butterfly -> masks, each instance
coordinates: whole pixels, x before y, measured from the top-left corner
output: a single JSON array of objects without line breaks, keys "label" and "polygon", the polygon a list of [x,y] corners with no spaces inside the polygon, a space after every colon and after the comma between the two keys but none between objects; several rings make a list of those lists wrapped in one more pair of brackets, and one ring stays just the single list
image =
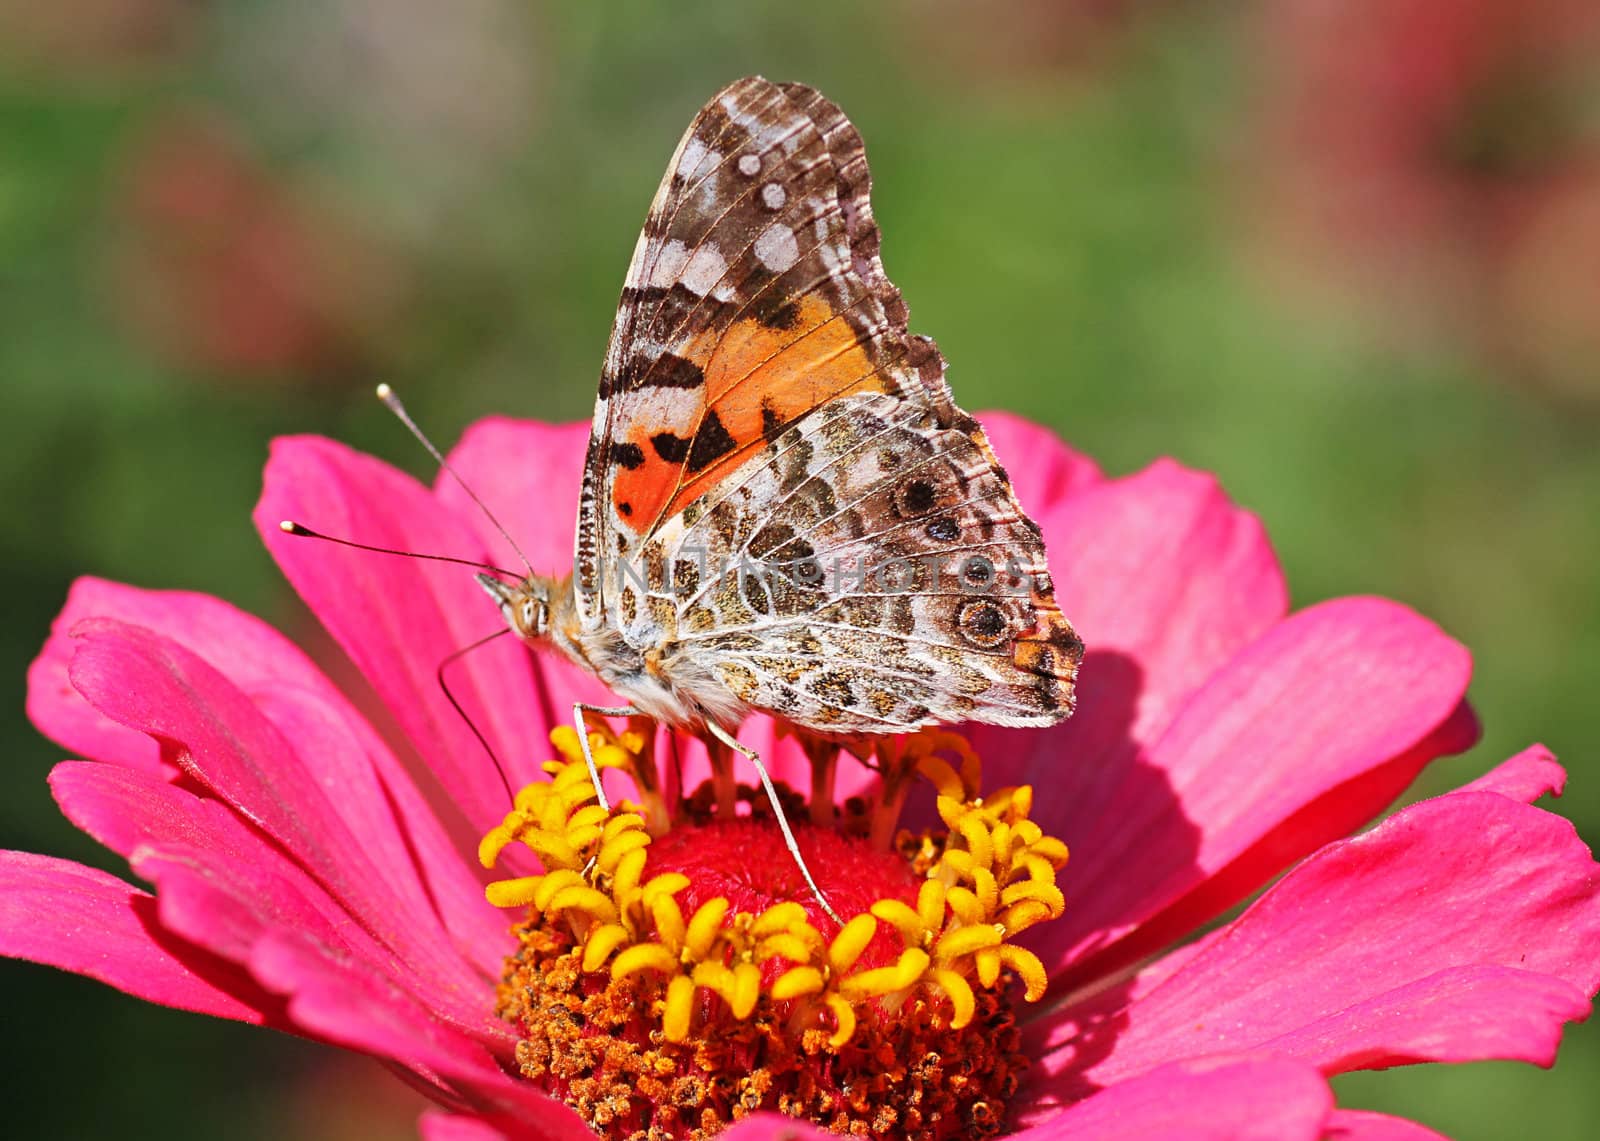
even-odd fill
[{"label": "butterfly", "polygon": [[908,308],[882,268],[863,138],[838,108],[810,87],[749,77],[731,84],[703,106],[680,142],[651,205],[627,274],[604,362],[580,491],[574,566],[570,578],[529,577],[513,584],[479,575],[513,631],[530,644],[552,646],[628,702],[616,708],[575,705],[582,738],[583,713],[637,713],[720,741],[756,762],[793,854],[810,880],[759,758],[732,736],[747,713],[766,712],[810,733],[850,738],[968,720],[1011,726],[1048,726],[1070,715],[1083,644],[1055,601],[1040,529],[1024,512],[980,425],[954,403],[936,343],[908,331]]}]

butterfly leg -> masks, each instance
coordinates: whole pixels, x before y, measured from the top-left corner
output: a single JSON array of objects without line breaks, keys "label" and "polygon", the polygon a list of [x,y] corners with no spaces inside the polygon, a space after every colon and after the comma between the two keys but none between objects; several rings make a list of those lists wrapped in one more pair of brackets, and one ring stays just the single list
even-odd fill
[{"label": "butterfly leg", "polygon": [[775,815],[789,852],[815,898],[828,916],[843,927],[844,921],[835,911],[815,881],[800,851],[767,769],[760,757],[754,750],[738,742],[732,735],[715,723],[707,721],[707,729],[716,739],[746,757],[756,769]]},{"label": "butterfly leg", "polygon": [[630,706],[604,707],[576,701],[573,706],[573,717],[584,759],[601,809],[609,813],[610,807],[591,748],[585,714],[592,713],[602,716],[628,716],[639,712]]}]

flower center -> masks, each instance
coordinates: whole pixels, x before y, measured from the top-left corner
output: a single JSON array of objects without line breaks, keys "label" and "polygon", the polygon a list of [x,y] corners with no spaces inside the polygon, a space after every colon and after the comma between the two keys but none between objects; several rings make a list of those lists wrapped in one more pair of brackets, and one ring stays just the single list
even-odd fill
[{"label": "flower center", "polygon": [[[831,921],[807,890],[760,795],[718,779],[668,810],[644,732],[591,734],[596,763],[631,777],[641,800],[600,809],[574,730],[551,734],[561,759],[545,765],[551,779],[524,787],[504,822],[485,836],[479,855],[487,868],[515,841],[537,854],[545,872],[489,885],[491,903],[528,908],[499,993],[498,1013],[522,1032],[516,1058],[522,1074],[572,1105],[603,1137],[706,1139],[750,1112],[777,1111],[847,1134],[928,1140],[998,1133],[1025,1063],[1006,992],[1009,978],[1019,978],[1028,1002],[1043,996],[1047,978],[1038,958],[1012,941],[1022,930],[1060,915],[1065,904],[1054,877],[1067,860],[1066,848],[1028,819],[1032,791],[1027,785],[976,796],[980,767],[963,738],[938,731],[876,746],[883,791],[870,811],[858,807],[832,820],[832,750],[814,741],[813,807],[785,789],[800,817],[824,822],[795,830],[807,864],[845,923]],[[933,782],[943,828],[918,835],[892,829],[907,787],[915,775]],[[742,799],[751,814],[733,814]]]}]

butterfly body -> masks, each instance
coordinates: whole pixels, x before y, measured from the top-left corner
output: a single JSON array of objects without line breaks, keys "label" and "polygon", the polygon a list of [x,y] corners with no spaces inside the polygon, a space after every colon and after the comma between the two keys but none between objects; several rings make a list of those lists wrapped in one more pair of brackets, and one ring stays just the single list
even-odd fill
[{"label": "butterfly body", "polygon": [[581,492],[573,576],[508,585],[481,579],[525,641],[551,644],[641,711],[671,726],[728,731],[756,710],[818,733],[847,735],[897,733],[944,721],[1044,726],[1069,715],[1082,644],[1055,602],[1040,531],[1022,510],[979,425],[953,403],[936,345],[907,331],[907,308],[882,268],[861,138],[840,111],[810,88],[752,78],[732,84],[704,107],[681,141],[654,200],[628,273],[602,374]]},{"label": "butterfly body", "polygon": [[747,711],[731,695],[685,663],[673,660],[670,645],[635,645],[612,625],[587,629],[577,620],[575,599],[570,580],[533,575],[512,586],[485,574],[477,579],[500,605],[510,628],[532,646],[547,646],[598,678],[639,712],[673,728],[703,731],[708,723],[736,726]]}]

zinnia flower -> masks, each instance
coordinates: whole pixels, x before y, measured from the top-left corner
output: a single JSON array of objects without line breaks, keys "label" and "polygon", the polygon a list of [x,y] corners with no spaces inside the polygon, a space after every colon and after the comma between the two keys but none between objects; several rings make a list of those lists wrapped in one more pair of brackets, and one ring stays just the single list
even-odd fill
[{"label": "zinnia flower", "polygon": [[[92,976],[146,1000],[300,1033],[381,1059],[440,1103],[420,1124],[429,1139],[576,1138],[698,1126],[706,1106],[737,1113],[807,1106],[825,1124],[861,1123],[883,1136],[1414,1138],[1429,1135],[1411,1122],[1333,1107],[1327,1075],[1400,1063],[1511,1058],[1551,1065],[1563,1023],[1584,1017],[1599,982],[1600,878],[1567,821],[1529,805],[1564,779],[1548,752],[1534,746],[1461,790],[1411,805],[1354,839],[1428,761],[1474,740],[1465,649],[1408,609],[1373,597],[1334,600],[1289,615],[1282,576],[1257,520],[1229,504],[1213,480],[1167,462],[1115,481],[1038,429],[998,413],[986,420],[1024,501],[1046,532],[1059,594],[1088,642],[1078,714],[1057,730],[972,732],[982,774],[953,736],[920,748],[950,833],[913,797],[898,845],[865,853],[843,823],[872,821],[878,775],[843,757],[802,841],[835,900],[876,917],[837,933],[805,895],[761,818],[713,826],[709,802],[673,805],[705,769],[681,740],[601,735],[603,759],[628,769],[653,749],[678,784],[640,790],[639,815],[603,814],[569,764],[540,769],[571,699],[605,699],[594,682],[505,638],[450,665],[452,687],[522,792],[513,812],[495,767],[435,684],[438,663],[499,620],[464,569],[364,553],[281,535],[280,518],[402,550],[513,558],[455,484],[429,490],[384,464],[323,439],[283,439],[274,448],[256,517],[273,555],[376,694],[344,695],[286,638],[218,599],[80,580],[30,676],[29,710],[38,727],[76,755],[50,775],[57,800],[74,823],[126,858],[151,893],[97,870],[38,854],[4,854],[0,951]],[[489,420],[471,429],[452,459],[545,571],[567,562],[585,429]],[[800,748],[759,718],[742,731],[794,790],[824,789]],[[758,1111],[727,1131],[734,1138],[824,1136],[789,1117]],[[509,869],[492,907],[473,865],[478,840]],[[1287,873],[1235,919],[1198,933],[1287,868]]]}]

